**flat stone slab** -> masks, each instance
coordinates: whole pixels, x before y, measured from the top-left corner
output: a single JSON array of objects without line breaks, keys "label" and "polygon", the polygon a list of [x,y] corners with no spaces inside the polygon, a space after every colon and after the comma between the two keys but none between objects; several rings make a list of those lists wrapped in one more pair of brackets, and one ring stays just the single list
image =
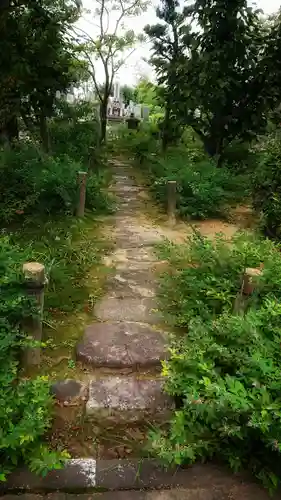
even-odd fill
[{"label": "flat stone slab", "polygon": [[77,346],[77,359],[94,367],[103,366],[113,368],[121,368],[141,366],[142,367],[161,366],[161,360],[166,358],[167,353],[165,347],[166,340],[163,333],[152,328],[148,325],[130,322],[115,322],[113,323],[96,323],[91,325],[86,328],[83,339]]},{"label": "flat stone slab", "polygon": [[133,298],[129,297],[121,298],[117,298],[107,295],[97,302],[94,308],[94,313],[98,320],[103,321],[129,321],[153,324],[161,322],[162,318],[160,313],[157,309],[157,301],[153,298]]},{"label": "flat stone slab", "polygon": [[[20,494],[23,500],[84,500],[280,500],[280,489],[272,496],[259,485],[250,480],[246,475],[230,473],[229,469],[209,464],[198,464],[184,468],[180,467],[170,468],[165,468],[154,460],[142,459],[96,460],[91,458],[67,460],[64,469],[51,471],[44,477],[31,472],[26,467],[18,468],[9,475],[7,481],[0,484],[0,493],[5,495],[0,500],[20,500],[16,494]],[[47,497],[38,495],[38,491],[43,495],[48,493]],[[206,495],[202,496],[204,490]],[[100,493],[101,489],[105,493]]]},{"label": "flat stone slab", "polygon": [[[119,298],[151,298],[156,296],[156,290],[154,280],[150,281],[148,278],[142,280],[140,276],[136,277],[134,273],[135,279],[131,277],[131,273],[127,271],[121,271],[112,276],[108,277],[108,288],[112,297]],[[145,273],[146,277],[148,275]]]},{"label": "flat stone slab", "polygon": [[114,238],[118,246],[122,248],[128,248],[134,246],[152,246],[158,243],[163,242],[163,235],[157,228],[153,228],[140,224],[136,218],[128,216],[117,216],[116,219],[116,227],[114,233]]},{"label": "flat stone slab", "polygon": [[124,377],[112,376],[91,381],[89,385],[89,398],[86,407],[86,414],[100,423],[106,425],[110,423],[118,424],[122,424],[146,421],[165,421],[169,419],[173,405],[173,400],[163,392],[163,381],[158,379],[138,379],[134,377]]}]

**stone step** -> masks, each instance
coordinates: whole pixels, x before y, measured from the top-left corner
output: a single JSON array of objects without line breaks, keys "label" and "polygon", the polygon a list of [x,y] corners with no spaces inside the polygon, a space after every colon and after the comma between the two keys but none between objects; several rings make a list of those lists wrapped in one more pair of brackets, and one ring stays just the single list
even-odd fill
[{"label": "stone step", "polygon": [[96,323],[91,325],[86,328],[82,341],[77,346],[77,359],[94,367],[125,368],[148,368],[156,366],[161,367],[161,360],[165,359],[167,355],[165,347],[166,341],[165,334],[161,331],[157,330],[146,324],[135,323],[131,322],[112,322],[110,323]]},{"label": "stone step", "polygon": [[152,269],[120,269],[112,277],[112,275],[107,278],[107,287],[112,297],[119,298],[124,298],[128,297],[135,298],[151,298],[156,296],[156,284]]},{"label": "stone step", "polygon": [[138,322],[152,324],[156,324],[161,322],[162,318],[161,314],[157,311],[157,301],[153,298],[137,298],[125,297],[119,298],[113,297],[109,294],[107,294],[95,304],[94,311],[96,318],[100,321],[125,321]]},{"label": "stone step", "polygon": [[46,476],[33,473],[26,467],[18,467],[7,477],[7,481],[0,483],[0,493],[5,495],[1,500],[20,500],[21,496],[15,496],[21,494],[23,500],[185,500],[280,500],[280,494],[279,490],[272,495],[252,480],[245,474],[235,474],[225,467],[209,463],[192,465],[187,467],[166,467],[155,460],[145,458],[127,459],[96,460],[92,458],[81,458],[66,460],[64,468],[48,472]]},{"label": "stone step", "polygon": [[126,184],[122,182],[118,182],[111,186],[109,190],[114,192],[118,194],[118,193],[122,194],[129,193],[130,195],[134,193],[138,193],[142,190],[140,187],[133,185]]},{"label": "stone step", "polygon": [[172,398],[163,392],[163,381],[158,379],[139,379],[135,377],[128,377],[110,376],[90,381],[89,388],[89,398],[86,407],[86,414],[87,416],[105,426],[110,424],[114,425],[141,422],[163,422],[168,420],[174,405]]}]

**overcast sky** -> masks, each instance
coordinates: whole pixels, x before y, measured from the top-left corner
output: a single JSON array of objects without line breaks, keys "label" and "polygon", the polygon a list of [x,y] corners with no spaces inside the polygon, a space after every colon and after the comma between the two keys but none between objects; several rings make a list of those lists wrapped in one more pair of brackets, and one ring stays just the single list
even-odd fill
[{"label": "overcast sky", "polygon": [[[147,43],[139,47],[128,60],[125,66],[121,68],[118,74],[118,79],[121,85],[134,85],[140,77],[145,76],[149,78],[153,78],[153,72],[149,65],[145,61],[149,56],[149,44]],[[160,2],[157,0],[152,0],[152,4],[146,12],[134,19],[130,19],[128,26],[129,29],[133,29],[137,33],[141,33],[145,25],[157,22],[157,18],[155,14],[155,8]],[[256,0],[248,2],[256,5],[256,7],[263,10],[266,15],[277,11],[281,5],[281,0]],[[93,16],[85,15],[79,22],[78,26],[93,36],[95,30],[94,26],[89,21]],[[83,7],[87,9],[94,10],[96,4],[95,0],[83,0]],[[102,69],[98,63],[97,66],[97,76],[99,81],[103,82],[103,74]]]}]

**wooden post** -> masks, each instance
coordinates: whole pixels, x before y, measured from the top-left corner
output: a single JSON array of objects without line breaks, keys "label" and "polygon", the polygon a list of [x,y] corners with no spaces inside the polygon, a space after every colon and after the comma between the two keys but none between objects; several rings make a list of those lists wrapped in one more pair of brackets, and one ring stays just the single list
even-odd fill
[{"label": "wooden post", "polygon": [[167,211],[169,220],[171,223],[175,223],[176,215],[176,194],[177,182],[175,181],[168,181],[167,184]]},{"label": "wooden post", "polygon": [[77,216],[80,217],[84,217],[85,210],[86,192],[86,180],[87,172],[81,171],[79,171],[78,174],[79,197],[79,200],[77,210]]},{"label": "wooden post", "polygon": [[[27,319],[24,323],[24,328],[29,336],[36,341],[41,342],[42,338],[42,324],[44,301],[45,270],[45,268],[43,264],[36,262],[28,262],[23,265],[23,272],[26,282],[26,290],[28,295],[34,297],[38,305],[38,314]],[[41,349],[40,345],[35,347],[27,347],[24,353],[24,359],[23,361],[25,369],[35,365],[40,365]]]},{"label": "wooden post", "polygon": [[234,302],[233,311],[236,314],[244,314],[247,307],[248,301],[248,297],[253,294],[257,287],[259,279],[262,274],[262,268],[246,268],[243,276],[242,281],[241,288],[236,297]]},{"label": "wooden post", "polygon": [[242,293],[245,295],[251,295],[255,290],[257,286],[259,279],[260,278],[262,274],[262,270],[259,268],[246,268],[245,271],[243,278],[242,287]]}]

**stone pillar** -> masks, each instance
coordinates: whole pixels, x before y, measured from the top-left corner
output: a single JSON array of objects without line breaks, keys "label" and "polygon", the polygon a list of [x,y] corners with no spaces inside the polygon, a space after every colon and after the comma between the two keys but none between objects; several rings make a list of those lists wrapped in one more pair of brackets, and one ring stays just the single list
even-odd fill
[{"label": "stone pillar", "polygon": [[29,336],[35,341],[37,345],[28,347],[25,350],[23,358],[23,363],[25,370],[32,366],[40,365],[41,351],[41,346],[37,344],[40,343],[42,339],[42,325],[44,301],[44,288],[46,280],[45,277],[45,268],[43,264],[36,262],[28,262],[23,265],[23,272],[26,283],[26,294],[35,298],[38,306],[38,314],[34,316],[31,316],[24,321],[24,329]]},{"label": "stone pillar", "polygon": [[176,194],[177,182],[175,181],[171,181],[171,180],[167,182],[167,211],[170,224],[171,223],[175,223],[176,217]]},{"label": "stone pillar", "polygon": [[79,197],[79,198],[77,210],[77,216],[80,217],[84,217],[85,210],[86,192],[86,180],[87,172],[83,171],[79,171],[78,174]]}]

